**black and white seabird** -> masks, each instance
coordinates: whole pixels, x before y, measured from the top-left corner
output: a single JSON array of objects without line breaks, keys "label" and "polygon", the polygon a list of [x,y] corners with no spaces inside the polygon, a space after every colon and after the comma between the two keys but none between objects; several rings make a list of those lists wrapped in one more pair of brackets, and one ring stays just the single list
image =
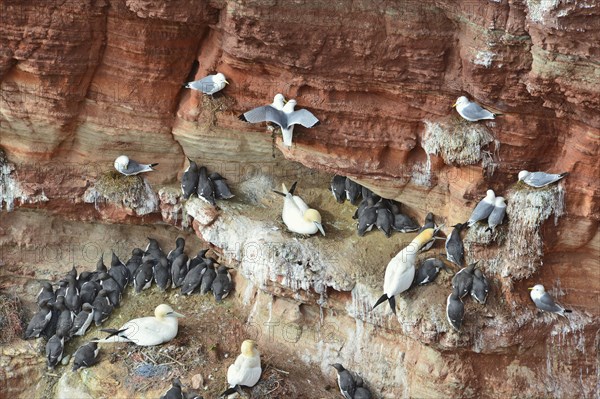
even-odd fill
[{"label": "black and white seabird", "polygon": [[416,271],[415,274],[414,285],[424,285],[433,282],[438,276],[439,272],[442,268],[446,270],[448,269],[442,260],[435,258],[427,258]]},{"label": "black and white seabird", "polygon": [[126,264],[126,268],[127,268],[131,277],[131,279],[130,283],[133,283],[133,275],[134,277],[139,266],[143,263],[142,260],[144,253],[143,249],[138,248],[134,248],[132,251],[132,255],[130,259],[128,260]]},{"label": "black and white seabird", "polygon": [[358,204],[358,200],[361,194],[361,190],[362,186],[359,184],[350,179],[351,178],[346,177],[345,184],[345,188],[346,198],[353,204],[351,205],[356,205]]},{"label": "black and white seabird", "polygon": [[356,389],[356,385],[353,377],[349,371],[345,369],[340,363],[335,363],[330,365],[336,369],[337,373],[337,382],[341,393],[345,399],[353,399],[355,394]]},{"label": "black and white seabird", "polygon": [[136,274],[134,277],[134,288],[136,293],[139,293],[143,290],[150,288],[154,277],[153,272],[154,265],[157,261],[149,261],[144,262],[137,270]]},{"label": "black and white seabird", "polygon": [[161,291],[165,291],[171,284],[171,273],[168,262],[166,258],[161,258],[154,266],[153,271],[154,279],[156,284]]},{"label": "black and white seabird", "polygon": [[65,296],[68,285],[68,281],[65,279],[61,280],[57,283],[57,288],[55,292],[55,296],[57,300],[60,297],[64,297]]},{"label": "black and white seabird", "polygon": [[57,313],[58,311],[58,317],[56,329],[56,334],[59,334],[63,337],[68,337],[73,324],[74,316],[71,310],[66,307],[65,302],[61,296],[54,305]]},{"label": "black and white seabird", "polygon": [[67,308],[75,314],[79,313],[82,304],[75,278],[71,274],[68,278],[68,284],[67,288],[65,292],[65,304]]},{"label": "black and white seabird", "polygon": [[552,297],[546,292],[544,286],[540,284],[538,284],[533,287],[527,289],[531,290],[530,296],[537,308],[543,311],[558,314],[564,317],[566,317],[565,313],[571,313],[573,310],[567,309],[557,304],[556,304]]},{"label": "black and white seabird", "polygon": [[46,345],[46,353],[47,365],[49,369],[52,369],[62,360],[64,348],[64,337],[61,333],[57,331],[57,333],[51,337],[48,341]]},{"label": "black and white seabird", "polygon": [[163,253],[161,248],[160,245],[156,239],[147,236],[148,242],[147,246],[145,250],[145,254],[152,254],[156,257],[160,257]]},{"label": "black and white seabird", "polygon": [[186,275],[188,271],[188,256],[184,253],[182,253],[174,260],[171,266],[171,278],[172,288],[178,288],[182,285]]},{"label": "black and white seabird", "polygon": [[99,282],[103,290],[108,291],[108,297],[111,303],[115,307],[119,307],[122,299],[122,290],[118,282],[112,277],[107,273],[99,273]]},{"label": "black and white seabird", "polygon": [[459,266],[462,266],[464,262],[464,247],[462,239],[460,234],[465,225],[460,223],[457,223],[451,233],[447,238],[445,244],[446,254],[447,260]]},{"label": "black and white seabird", "polygon": [[362,186],[361,189],[361,195],[363,199],[372,198],[370,197],[377,196],[371,190],[364,186]]},{"label": "black and white seabird", "polygon": [[473,226],[477,222],[487,219],[492,212],[494,208],[495,202],[495,195],[494,191],[490,189],[491,190],[487,190],[486,196],[477,204],[470,217],[467,223],[469,227]]},{"label": "black and white seabird", "polygon": [[93,314],[93,318],[96,326],[100,326],[104,321],[106,321],[112,312],[114,307],[111,303],[109,297],[108,299],[109,292],[103,289],[99,292],[92,305],[94,309]]},{"label": "black and white seabird", "polygon": [[198,181],[197,194],[199,198],[212,205],[212,206],[216,206],[215,194],[214,183],[210,180],[208,176],[208,172],[206,167],[202,166],[199,170],[199,177]]},{"label": "black and white seabird", "polygon": [[364,382],[362,378],[358,375],[356,375],[355,382],[356,388],[353,399],[372,399],[372,395],[368,388],[364,386]]},{"label": "black and white seabird", "polygon": [[471,295],[475,300],[481,304],[485,304],[486,302],[489,291],[489,284],[487,280],[480,269],[474,269],[473,277],[473,281],[471,291]]},{"label": "black and white seabird", "polygon": [[80,297],[81,295],[81,289],[86,282],[90,281],[93,276],[93,273],[88,271],[84,271],[78,276],[77,281],[77,288],[79,291]]},{"label": "black and white seabird", "polygon": [[73,367],[72,370],[75,371],[81,368],[87,368],[92,366],[98,363],[98,356],[100,349],[98,346],[97,342],[92,341],[85,344],[79,347],[76,351],[74,355]]},{"label": "black and white seabird", "polygon": [[408,216],[400,213],[394,215],[394,219],[393,226],[394,230],[404,233],[414,232],[419,230],[421,226],[416,223],[413,219]]},{"label": "black and white seabird", "polygon": [[207,267],[202,277],[200,288],[200,293],[203,295],[209,292],[212,288],[213,281],[215,280],[217,274],[212,260],[210,257],[206,262]]},{"label": "black and white seabird", "polygon": [[175,259],[179,256],[184,253],[186,243],[184,238],[179,236],[176,240],[176,248],[170,251],[167,255],[167,259],[170,265],[171,264],[172,264]]},{"label": "black and white seabird", "polygon": [[204,262],[205,260],[205,256],[209,249],[201,249],[195,257],[190,259],[188,265],[188,270],[190,270],[195,267],[195,266]]},{"label": "black and white seabird", "polygon": [[78,274],[75,266],[73,265],[71,270],[68,272],[67,273],[65,277],[66,277],[68,281],[68,277],[71,276],[76,280],[78,276]]},{"label": "black and white seabird", "polygon": [[[225,266],[219,266],[216,276],[212,284],[212,290],[216,301],[219,302],[223,299],[227,297],[231,290],[233,285],[232,283],[232,279],[228,271],[229,269]],[[211,258],[208,258],[207,261],[208,262]]]},{"label": "black and white seabird", "polygon": [[49,297],[39,304],[39,308],[38,312],[34,315],[28,324],[24,335],[24,339],[38,338],[44,330],[50,321],[52,317],[52,307],[49,303]]},{"label": "black and white seabird", "polygon": [[419,233],[429,228],[435,228],[434,216],[433,213],[430,212],[426,215],[423,226],[419,229]]},{"label": "black and white seabird", "polygon": [[42,287],[37,296],[36,299],[38,306],[41,306],[42,302],[50,305],[54,304],[56,298],[55,295],[53,288],[50,282],[44,282],[43,284],[42,282]]},{"label": "black and white seabird", "polygon": [[213,182],[214,192],[215,199],[229,199],[234,197],[234,195],[231,191],[226,181],[227,179],[222,176],[218,172],[214,172],[209,175],[209,179]]},{"label": "black and white seabird", "polygon": [[359,236],[364,236],[366,232],[372,231],[373,226],[375,226],[377,222],[377,213],[378,209],[377,205],[373,203],[374,199],[369,197],[366,202],[367,205],[361,210],[359,208],[358,217],[358,229],[357,231]]},{"label": "black and white seabird", "polygon": [[75,335],[79,336],[83,336],[86,332],[88,328],[93,320],[93,306],[88,303],[84,303],[81,310],[74,319],[72,327],[69,333],[69,336],[73,336]]},{"label": "black and white seabird", "polygon": [[80,298],[82,303],[92,303],[96,297],[98,293],[102,288],[97,280],[91,280],[84,283],[81,288],[80,293]]},{"label": "black and white seabird", "polygon": [[111,267],[108,273],[120,286],[121,290],[125,289],[130,282],[131,278],[129,271],[126,266],[118,257],[113,250],[112,254]]},{"label": "black and white seabird", "polygon": [[202,280],[203,275],[206,270],[206,265],[207,259],[201,263],[189,269],[182,283],[181,288],[181,294],[188,295],[192,294],[200,285]]},{"label": "black and white seabird", "polygon": [[199,174],[199,169],[197,164],[189,158],[187,158],[189,162],[189,166],[183,173],[181,182],[182,196],[184,200],[187,200],[192,194],[196,193],[198,184]]},{"label": "black and white seabird", "polygon": [[475,266],[477,262],[471,264],[467,267],[460,270],[452,279],[452,286],[456,291],[460,298],[462,298],[470,293],[472,288],[473,280],[473,274]]},{"label": "black and white seabird", "polygon": [[459,296],[456,288],[453,288],[452,293],[448,296],[447,301],[446,311],[447,319],[452,327],[456,330],[460,330],[462,323],[464,315],[464,305]]},{"label": "black and white seabird", "polygon": [[172,385],[168,391],[162,396],[161,395],[160,399],[184,399],[184,396],[181,383],[179,379],[176,378],[172,380]]},{"label": "black and white seabird", "polygon": [[103,255],[102,253],[96,265],[96,272],[99,273],[104,272],[108,272],[108,270],[104,264],[103,259]]},{"label": "black and white seabird", "polygon": [[394,224],[394,216],[391,210],[387,207],[385,202],[381,201],[378,205],[376,211],[377,214],[376,223],[377,228],[384,233],[386,237],[390,237],[392,233],[392,228]]},{"label": "black and white seabird", "polygon": [[346,198],[345,188],[346,176],[335,175],[332,180],[330,187],[334,197],[338,203],[344,203]]}]

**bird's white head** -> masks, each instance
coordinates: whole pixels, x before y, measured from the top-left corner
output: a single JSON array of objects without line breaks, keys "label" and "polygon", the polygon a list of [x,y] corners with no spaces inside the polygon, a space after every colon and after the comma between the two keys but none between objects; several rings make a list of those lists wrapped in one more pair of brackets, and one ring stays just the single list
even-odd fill
[{"label": "bird's white head", "polygon": [[181,314],[174,311],[169,305],[165,304],[160,304],[162,305],[158,305],[155,309],[155,317],[159,319],[163,319],[167,317],[174,317],[178,318],[185,317],[185,316]]},{"label": "bird's white head", "polygon": [[221,73],[217,73],[215,77],[215,82],[219,84],[226,83],[224,84],[229,84],[228,80],[227,82],[225,75]]},{"label": "bird's white head", "polygon": [[315,209],[309,209],[305,211],[303,216],[305,220],[314,223],[317,227],[323,236],[325,236],[325,234],[324,230],[322,226],[322,221],[320,213]]},{"label": "bird's white head", "polygon": [[282,107],[284,105],[286,101],[284,95],[280,93],[277,93],[274,97],[274,104],[281,104]]},{"label": "bird's white head", "polygon": [[464,96],[460,96],[453,105],[453,107],[461,107],[465,106],[469,104],[469,100]]},{"label": "bird's white head", "polygon": [[241,346],[241,353],[245,356],[250,357],[255,356],[258,354],[256,341],[251,340],[244,340]]},{"label": "bird's white head", "polygon": [[295,107],[297,104],[296,100],[292,99],[288,101],[287,102],[283,109],[284,112],[289,113],[293,112]]},{"label": "bird's white head", "polygon": [[529,295],[533,298],[539,298],[545,293],[545,289],[543,285],[539,284],[536,285],[527,289],[531,290],[531,295]]},{"label": "bird's white head", "polygon": [[122,155],[118,157],[117,157],[114,162],[114,166],[116,170],[121,171],[127,168],[129,163],[129,159],[126,155]]},{"label": "bird's white head", "polygon": [[489,201],[494,202],[495,200],[495,194],[493,190],[489,189],[488,189],[486,193],[486,197]]},{"label": "bird's white head", "polygon": [[518,180],[521,181],[525,179],[530,173],[530,172],[526,170],[523,170],[519,172],[518,176]]},{"label": "bird's white head", "polygon": [[495,198],[495,204],[493,204],[497,207],[504,207],[506,206],[504,197],[503,197],[500,196]]}]

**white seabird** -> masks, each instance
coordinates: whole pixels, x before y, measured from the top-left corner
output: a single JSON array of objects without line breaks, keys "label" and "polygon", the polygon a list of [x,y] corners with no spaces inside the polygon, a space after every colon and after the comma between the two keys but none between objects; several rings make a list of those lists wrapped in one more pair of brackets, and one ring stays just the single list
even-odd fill
[{"label": "white seabird", "polygon": [[396,314],[395,305],[395,296],[409,289],[414,279],[416,258],[419,250],[423,245],[432,239],[437,231],[430,227],[419,234],[388,263],[385,274],[384,283],[384,294],[381,296],[373,307],[373,309],[383,302],[387,299],[391,308],[393,313]]},{"label": "white seabird", "polygon": [[533,301],[538,309],[548,312],[558,314],[564,317],[566,317],[565,313],[569,313],[573,311],[568,309],[567,309],[555,303],[553,299],[545,290],[544,285],[538,284],[533,287],[527,288],[532,291],[530,292],[530,296]]},{"label": "white seabird", "polygon": [[227,379],[230,388],[221,394],[221,397],[232,394],[240,390],[241,386],[252,387],[259,381],[262,371],[260,355],[254,340],[245,340],[241,346],[241,353],[236,359],[234,363],[228,368]]},{"label": "white seabird", "polygon": [[494,208],[495,204],[495,195],[494,191],[490,189],[491,190],[487,190],[486,196],[477,204],[470,217],[467,223],[469,227],[470,227],[479,221],[484,220],[491,214]]},{"label": "white seabird", "polygon": [[568,173],[568,172],[557,174],[551,174],[543,172],[530,172],[525,170],[521,170],[518,175],[518,180],[523,182],[529,186],[536,188],[540,188],[548,185],[558,181],[565,177]]},{"label": "white seabird", "polygon": [[213,75],[209,75],[201,79],[191,82],[186,83],[183,87],[196,90],[208,95],[213,95],[218,92],[225,88],[225,86],[230,83],[225,79],[227,78],[222,73],[218,73]]},{"label": "white seabird", "polygon": [[131,342],[140,346],[152,346],[161,344],[170,341],[177,335],[178,329],[178,318],[184,317],[184,315],[177,313],[168,304],[162,304],[157,306],[153,316],[134,319],[127,322],[119,330],[109,329],[105,329],[101,330],[110,333],[109,337],[97,341],[101,343],[126,342]]},{"label": "white seabird", "polygon": [[456,107],[458,113],[465,119],[472,122],[489,119],[490,120],[495,119],[495,114],[483,108],[475,102],[470,102],[466,96],[460,96],[452,107]]},{"label": "white seabird", "polygon": [[491,213],[488,218],[488,230],[494,231],[495,227],[501,224],[504,218],[506,211],[507,206],[504,198],[500,196],[495,198],[494,207]]},{"label": "white seabird", "polygon": [[[255,108],[241,115],[240,119],[249,123],[270,122],[274,123],[281,127],[283,138],[283,142],[285,146],[291,147],[293,134],[294,125],[299,124],[305,127],[310,128],[318,124],[319,120],[310,112],[304,109],[294,111],[297,101],[292,99],[285,104],[281,110],[272,104]],[[277,95],[274,102],[277,101]]]},{"label": "white seabird", "polygon": [[321,214],[316,210],[311,208],[298,196],[293,195],[297,182],[294,182],[289,192],[284,184],[282,184],[282,192],[275,192],[285,197],[282,213],[282,219],[289,230],[298,234],[311,235],[320,231],[323,236],[326,236],[322,224]]},{"label": "white seabird", "polygon": [[158,165],[158,163],[148,164],[141,164],[131,159],[125,155],[120,155],[114,162],[114,166],[117,171],[122,174],[126,176],[136,175],[140,173],[152,171],[154,166]]}]

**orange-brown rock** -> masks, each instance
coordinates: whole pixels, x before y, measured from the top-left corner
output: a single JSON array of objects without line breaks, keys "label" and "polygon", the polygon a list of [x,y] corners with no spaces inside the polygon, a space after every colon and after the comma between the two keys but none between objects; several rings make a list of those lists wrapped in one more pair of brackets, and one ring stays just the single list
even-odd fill
[{"label": "orange-brown rock", "polygon": [[[354,2],[191,1],[91,0],[64,3],[5,0],[0,4],[0,99],[0,143],[8,160],[0,160],[0,205],[9,199],[17,206],[47,209],[68,219],[139,223],[166,221],[187,226],[188,217],[173,191],[189,157],[237,183],[262,175],[278,180],[320,182],[303,167],[350,176],[381,194],[401,201],[412,215],[421,219],[430,210],[447,226],[464,220],[488,187],[505,196],[519,196],[516,176],[521,169],[571,173],[563,182],[564,206],[531,230],[532,243],[539,237],[543,244],[527,262],[499,240],[490,246],[481,244],[489,236],[469,236],[474,256],[481,257],[498,282],[498,320],[481,319],[480,330],[470,330],[459,339],[437,333],[437,323],[414,315],[415,329],[354,311],[367,302],[381,279],[383,264],[364,269],[362,257],[357,274],[344,279],[324,268],[324,287],[308,278],[309,289],[302,293],[281,275],[274,276],[262,287],[267,293],[304,302],[308,313],[315,312],[317,293],[327,293],[339,324],[371,335],[378,345],[397,346],[402,353],[382,354],[387,364],[403,361],[403,368],[390,381],[368,368],[361,370],[385,397],[414,396],[590,396],[597,385],[598,365],[591,362],[600,316],[600,162],[600,6],[594,2],[430,0],[395,2],[370,1]],[[146,217],[115,203],[85,204],[85,197],[123,152],[142,162],[160,162],[157,171],[146,175],[160,202]],[[295,130],[293,147],[289,150],[262,125],[244,124],[236,116],[253,107],[269,103],[278,91],[314,113],[322,122],[316,128]],[[547,317],[536,319],[530,311],[523,319],[511,320],[504,316],[531,305],[524,288],[540,281],[579,313],[569,329]],[[502,114],[495,121],[471,124],[461,121],[450,105],[462,94]],[[213,99],[182,87],[183,83],[219,70],[232,83]],[[219,219],[225,228],[241,221],[210,213],[208,221],[192,223],[199,236],[220,238]],[[379,352],[369,352],[366,344],[360,347],[369,361],[376,361]],[[324,205],[324,194],[312,189],[312,200]],[[427,287],[433,298],[443,301],[446,293]],[[345,217],[346,212],[328,211],[329,220]],[[339,228],[339,237],[349,241],[351,229]],[[509,209],[509,222],[519,219],[518,209]],[[426,310],[426,300],[409,297],[413,301]],[[369,339],[344,336],[355,344]],[[322,363],[322,359],[307,355],[306,361]],[[27,237],[11,237],[24,246]],[[12,235],[10,227],[0,226],[5,234]]]}]

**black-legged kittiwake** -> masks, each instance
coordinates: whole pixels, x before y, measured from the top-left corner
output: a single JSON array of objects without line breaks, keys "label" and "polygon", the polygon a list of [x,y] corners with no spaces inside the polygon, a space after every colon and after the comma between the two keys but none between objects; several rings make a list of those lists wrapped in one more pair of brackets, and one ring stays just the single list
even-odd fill
[{"label": "black-legged kittiwake", "polygon": [[154,170],[153,167],[158,165],[158,163],[146,164],[141,164],[131,159],[125,155],[120,155],[114,162],[114,166],[117,171],[122,174],[127,176],[136,175],[140,173],[152,171]]},{"label": "black-legged kittiwake", "polygon": [[469,227],[473,226],[476,222],[487,219],[493,210],[495,205],[495,195],[494,190],[488,189],[484,198],[477,204],[470,217],[467,223]]},{"label": "black-legged kittiwake", "polygon": [[223,73],[216,73],[218,74],[209,75],[201,79],[191,82],[186,83],[183,87],[196,90],[208,95],[213,95],[223,89],[229,83]]},{"label": "black-legged kittiwake", "polygon": [[566,317],[565,313],[569,313],[573,310],[567,309],[557,304],[556,304],[552,297],[546,292],[544,286],[540,284],[538,284],[533,287],[527,288],[532,291],[530,292],[530,296],[532,300],[535,304],[537,308],[543,311],[558,314],[564,317]]},{"label": "black-legged kittiwake", "polygon": [[[294,110],[297,103],[293,98],[285,104],[282,109],[278,109],[272,104],[255,108],[241,115],[240,119],[249,123],[270,122],[274,123],[281,127],[283,138],[283,142],[285,146],[291,147],[293,134],[294,125],[298,124],[308,128],[310,128],[318,124],[319,120],[310,112],[306,109]],[[278,100],[277,95],[274,102]]]},{"label": "black-legged kittiwake", "polygon": [[527,185],[536,188],[540,188],[548,185],[558,181],[568,175],[568,172],[557,174],[551,174],[543,172],[530,172],[525,170],[521,170],[518,175],[518,180],[523,182]]},{"label": "black-legged kittiwake", "polygon": [[502,224],[506,211],[507,206],[503,197],[500,196],[495,198],[494,207],[491,213],[488,218],[488,228],[485,230],[489,230],[493,231],[498,225]]},{"label": "black-legged kittiwake", "polygon": [[458,113],[465,119],[472,122],[482,120],[490,119],[495,119],[495,114],[483,108],[475,102],[470,102],[466,96],[460,96],[452,107],[456,107]]}]

